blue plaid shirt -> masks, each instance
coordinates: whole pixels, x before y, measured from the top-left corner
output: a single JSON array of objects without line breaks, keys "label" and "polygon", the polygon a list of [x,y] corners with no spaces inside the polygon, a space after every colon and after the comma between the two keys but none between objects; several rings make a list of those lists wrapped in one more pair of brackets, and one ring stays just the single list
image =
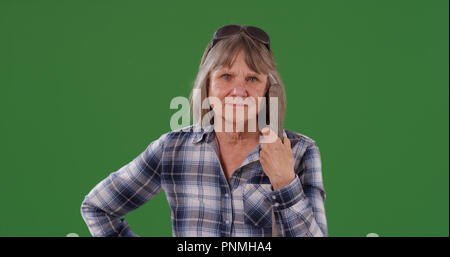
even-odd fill
[{"label": "blue plaid shirt", "polygon": [[163,190],[170,206],[173,236],[222,237],[257,237],[272,236],[272,209],[274,213],[278,235],[291,237],[304,236],[328,236],[324,205],[325,193],[322,180],[321,159],[319,150],[314,140],[304,135],[284,129],[285,135],[289,138],[294,156],[296,178],[288,185],[275,192],[259,161],[260,144],[251,151],[241,165],[232,175],[228,182],[223,172],[218,156],[218,143],[212,126],[196,131],[198,127],[190,126],[185,128],[166,133],[152,143],[135,159],[108,176],[93,188],[85,198],[81,206],[81,214],[93,236],[135,236],[123,216],[139,207]]}]

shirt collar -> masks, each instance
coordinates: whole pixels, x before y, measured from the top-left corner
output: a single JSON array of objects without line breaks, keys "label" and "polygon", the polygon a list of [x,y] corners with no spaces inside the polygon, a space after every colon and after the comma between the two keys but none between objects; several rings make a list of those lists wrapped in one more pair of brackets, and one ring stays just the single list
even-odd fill
[{"label": "shirt collar", "polygon": [[205,127],[204,128],[198,125],[194,125],[194,135],[192,141],[195,145],[196,144],[202,141],[206,136],[207,135],[214,131],[214,129],[213,125],[209,125]]},{"label": "shirt collar", "polygon": [[[205,139],[207,143],[212,141],[211,140],[215,138],[210,136],[214,133],[214,127],[213,125],[209,125],[204,128],[201,127],[197,125],[194,125],[193,130],[194,128],[194,135],[192,141],[195,144],[199,143]],[[258,146],[253,149],[247,156],[239,168],[240,168],[248,164],[259,160],[260,158],[261,143],[259,143]],[[286,132],[283,128],[283,132],[284,136],[287,136]],[[213,146],[216,150],[214,143]]]},{"label": "shirt collar", "polygon": [[[194,135],[192,141],[195,144],[197,144],[203,141],[204,141],[211,144],[211,146],[216,152],[218,155],[218,147],[215,141],[215,138],[214,129],[213,125],[208,125],[207,127],[203,128],[199,126],[194,126]],[[261,144],[257,144],[259,145],[253,149],[247,156],[239,168],[240,168],[248,164],[259,160],[260,158],[260,154]]]}]

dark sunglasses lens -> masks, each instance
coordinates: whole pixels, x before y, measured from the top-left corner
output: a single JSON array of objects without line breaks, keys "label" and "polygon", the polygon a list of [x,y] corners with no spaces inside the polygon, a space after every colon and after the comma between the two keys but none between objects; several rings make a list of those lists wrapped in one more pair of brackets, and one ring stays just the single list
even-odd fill
[{"label": "dark sunglasses lens", "polygon": [[269,38],[268,34],[261,29],[256,27],[250,26],[248,27],[247,28],[247,32],[264,43],[269,44],[270,39]]},{"label": "dark sunglasses lens", "polygon": [[222,27],[217,30],[214,35],[214,38],[220,38],[225,37],[230,35],[235,34],[240,31],[241,27],[238,25],[229,25]]}]

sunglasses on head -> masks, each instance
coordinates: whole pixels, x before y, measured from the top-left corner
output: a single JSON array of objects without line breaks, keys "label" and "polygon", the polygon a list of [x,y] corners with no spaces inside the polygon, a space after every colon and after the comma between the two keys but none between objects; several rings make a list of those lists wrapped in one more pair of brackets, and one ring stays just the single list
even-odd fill
[{"label": "sunglasses on head", "polygon": [[266,32],[259,28],[254,26],[250,26],[238,25],[234,24],[232,25],[227,25],[222,27],[215,31],[213,38],[212,45],[210,49],[212,49],[216,43],[220,40],[239,33],[243,31],[252,38],[265,45],[270,52],[270,40],[269,36]]}]

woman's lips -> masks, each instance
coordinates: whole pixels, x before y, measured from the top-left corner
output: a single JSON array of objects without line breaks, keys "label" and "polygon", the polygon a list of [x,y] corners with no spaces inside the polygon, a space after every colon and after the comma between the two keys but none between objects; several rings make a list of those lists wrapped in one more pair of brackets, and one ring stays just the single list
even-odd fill
[{"label": "woman's lips", "polygon": [[227,105],[235,107],[248,107],[248,105],[246,104],[233,104],[227,103]]}]

